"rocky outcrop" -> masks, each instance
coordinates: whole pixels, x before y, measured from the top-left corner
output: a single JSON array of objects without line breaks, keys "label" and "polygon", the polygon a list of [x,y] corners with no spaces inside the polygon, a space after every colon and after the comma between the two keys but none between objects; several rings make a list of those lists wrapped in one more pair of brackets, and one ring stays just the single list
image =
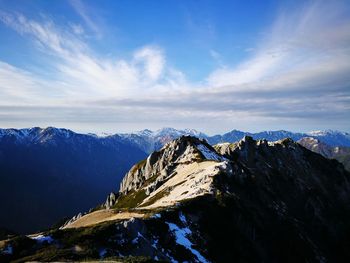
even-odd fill
[{"label": "rocky outcrop", "polygon": [[[213,147],[208,144],[205,140],[189,136],[183,136],[166,144],[160,151],[156,151],[149,155],[147,159],[141,161],[133,166],[123,179],[120,185],[119,198],[115,199],[113,194],[112,198],[108,197],[104,207],[109,208],[114,207],[118,202],[118,207],[130,207],[130,203],[134,207],[143,207],[151,204],[155,202],[161,206],[166,206],[185,199],[208,193],[212,191],[211,183],[214,176],[222,170],[230,169],[228,164],[215,164],[225,161],[225,158],[218,154]],[[174,196],[169,193],[178,193]],[[203,165],[202,162],[210,162]],[[130,202],[132,198],[135,202]],[[205,167],[206,171],[202,172]],[[167,199],[164,195],[168,195]]]},{"label": "rocky outcrop", "polygon": [[109,194],[106,201],[105,200],[104,206],[106,209],[110,209],[115,203],[116,202],[119,195],[119,193],[115,193],[113,192]]},{"label": "rocky outcrop", "polygon": [[125,194],[132,190],[137,190],[148,180],[152,178],[157,179],[158,183],[160,183],[168,178],[177,166],[182,164],[186,164],[199,161],[205,158],[201,152],[197,148],[198,145],[204,145],[212,150],[212,148],[206,141],[189,136],[183,136],[166,144],[160,151],[156,151],[149,155],[148,158],[134,165],[122,180],[119,191],[123,194]]}]

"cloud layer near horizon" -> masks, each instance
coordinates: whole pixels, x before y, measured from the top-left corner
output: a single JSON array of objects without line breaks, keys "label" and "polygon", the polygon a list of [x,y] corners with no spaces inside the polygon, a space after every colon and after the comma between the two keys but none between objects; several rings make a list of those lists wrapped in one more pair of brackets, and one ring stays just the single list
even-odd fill
[{"label": "cloud layer near horizon", "polygon": [[[146,45],[137,49],[127,57],[123,56],[113,58],[96,53],[92,47],[86,43],[83,25],[57,25],[52,18],[44,17],[39,20],[30,19],[21,14],[0,11],[0,21],[8,27],[19,33],[26,39],[30,39],[48,60],[45,74],[32,70],[24,69],[0,60],[0,124],[17,126],[36,125],[63,125],[78,129],[96,125],[106,130],[129,125],[130,129],[149,128],[158,128],[162,126],[191,127],[211,132],[219,132],[233,128],[256,130],[280,128],[297,129],[327,128],[350,129],[348,118],[350,114],[350,18],[348,14],[348,8],[340,3],[312,2],[295,11],[281,10],[276,19],[263,35],[248,59],[233,67],[229,65],[222,65],[200,82],[190,82],[184,72],[171,66],[166,57],[166,50],[158,45]],[[72,1],[73,6],[91,30],[101,37],[98,27],[91,19],[80,1]]]}]

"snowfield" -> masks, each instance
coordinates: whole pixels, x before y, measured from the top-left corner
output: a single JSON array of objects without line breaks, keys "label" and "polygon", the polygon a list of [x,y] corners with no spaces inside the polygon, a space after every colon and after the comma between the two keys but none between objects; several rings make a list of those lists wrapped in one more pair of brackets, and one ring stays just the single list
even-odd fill
[{"label": "snowfield", "polygon": [[218,154],[211,150],[206,147],[205,145],[201,144],[196,146],[198,147],[197,148],[203,155],[207,160],[223,161],[226,159],[223,157],[218,155]]},{"label": "snowfield", "polygon": [[[143,209],[153,209],[159,207],[171,206],[182,200],[188,199],[212,193],[212,187],[213,177],[223,170],[227,169],[227,162],[204,161],[199,163],[193,163],[186,165],[179,165],[175,170],[174,175],[172,175],[170,179],[163,183],[158,189],[153,192],[138,206]],[[145,204],[158,194],[159,194],[164,191],[165,195],[158,199],[152,204],[148,206],[142,206]]]}]

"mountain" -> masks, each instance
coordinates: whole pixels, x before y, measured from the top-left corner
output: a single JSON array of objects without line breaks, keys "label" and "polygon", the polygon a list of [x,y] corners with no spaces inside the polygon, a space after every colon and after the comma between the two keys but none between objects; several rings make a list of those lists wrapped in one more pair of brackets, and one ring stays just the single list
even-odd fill
[{"label": "mountain", "polygon": [[266,131],[255,133],[245,132],[237,130],[233,130],[227,133],[220,135],[209,136],[204,133],[192,129],[178,130],[171,128],[164,128],[156,131],[152,131],[148,129],[134,133],[118,134],[126,141],[134,144],[142,150],[148,153],[158,150],[168,142],[185,135],[196,136],[194,137],[206,139],[212,145],[225,142],[236,142],[240,140],[245,136],[250,136],[256,140],[263,139],[274,141],[280,140],[286,138],[290,138],[296,141],[304,137],[311,137],[319,140],[332,146],[345,146],[350,147],[350,136],[348,133],[330,130],[322,131],[314,131],[307,133],[296,133],[282,130],[276,131]]},{"label": "mountain", "polygon": [[[349,133],[331,130],[327,130],[323,131],[312,131],[306,134],[310,137],[316,138],[317,139],[331,146],[345,146],[350,147],[350,135]],[[307,136],[302,136],[305,137]]]},{"label": "mountain", "polygon": [[125,143],[122,138],[117,135],[104,137],[100,137],[75,133],[69,130],[50,127],[45,129],[40,128],[20,129],[0,129],[0,192],[1,208],[0,226],[8,228],[21,233],[31,232],[46,228],[64,217],[74,215],[82,209],[87,209],[97,204],[103,200],[106,192],[112,191],[114,183],[120,180],[131,165],[146,156],[144,152],[130,143]]},{"label": "mountain", "polygon": [[304,137],[298,141],[298,143],[310,150],[314,152],[318,153],[326,157],[326,158],[335,159],[342,163],[347,170],[350,171],[350,147],[342,147],[338,146],[334,147],[328,145],[328,144],[324,143],[317,139],[310,137]]},{"label": "mountain", "polygon": [[252,137],[247,136],[235,143],[224,143],[212,146],[204,140],[189,136],[181,136],[151,154],[144,160],[135,164],[125,176],[120,185],[120,191],[109,195],[105,203],[86,214],[77,216],[59,228],[28,236],[20,236],[2,243],[1,261],[17,260],[22,261],[56,261],[90,259],[112,259],[121,261],[148,262],[155,260],[177,262],[349,262],[350,254],[348,247],[350,234],[350,175],[338,161],[331,160],[309,150],[290,139],[271,142],[264,140],[255,141]]},{"label": "mountain", "polygon": [[343,132],[329,130],[325,131],[312,131],[308,133],[298,133],[281,130],[277,131],[266,131],[255,133],[244,132],[236,130],[231,131],[222,135],[218,135],[205,137],[212,145],[224,142],[237,142],[245,136],[249,136],[256,140],[260,140],[265,139],[269,141],[275,141],[280,140],[286,138],[290,138],[295,141],[299,140],[304,137],[311,137],[319,140],[328,144],[332,146],[350,146],[350,134]]},{"label": "mountain", "polygon": [[205,138],[209,137],[205,134],[197,131],[193,129],[189,129],[179,130],[172,128],[163,128],[156,131],[152,131],[148,129],[143,130],[135,133],[131,133],[117,134],[120,136],[126,141],[134,144],[145,152],[150,153],[154,151],[159,149],[167,143],[179,137],[184,135],[188,135],[197,137],[201,138]]},{"label": "mountain", "polygon": [[[0,218],[0,227],[6,227],[21,233],[45,228],[64,217],[77,213],[80,209],[87,209],[101,201],[106,192],[111,191],[114,184],[119,184],[123,176],[132,164],[142,159],[148,154],[163,147],[167,143],[184,135],[188,135],[205,139],[212,145],[224,142],[235,142],[248,135],[256,139],[267,139],[273,141],[287,137],[298,140],[306,136],[312,136],[322,142],[329,142],[331,146],[338,145],[350,145],[349,134],[335,131],[315,131],[308,134],[283,131],[268,131],[256,133],[249,133],[236,130],[221,135],[209,136],[201,132],[191,129],[178,130],[171,128],[164,128],[156,131],[144,130],[134,133],[97,136],[93,134],[79,134],[69,130],[51,127],[43,129],[37,127],[26,129],[0,129],[0,198],[7,200],[0,208],[10,211]],[[347,162],[347,156],[339,156],[338,161]]]}]

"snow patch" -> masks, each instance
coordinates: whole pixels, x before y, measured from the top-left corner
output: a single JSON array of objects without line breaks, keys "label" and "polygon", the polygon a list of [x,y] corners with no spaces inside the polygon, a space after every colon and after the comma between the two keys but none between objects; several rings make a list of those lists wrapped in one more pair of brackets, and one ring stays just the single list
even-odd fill
[{"label": "snow patch", "polygon": [[157,250],[158,241],[155,237],[154,239],[154,243],[153,241],[152,247]]},{"label": "snow patch", "polygon": [[50,236],[47,236],[40,234],[39,235],[31,237],[31,239],[33,239],[40,243],[46,242],[50,244],[51,243],[55,240]]},{"label": "snow patch", "polygon": [[197,149],[201,152],[206,159],[211,160],[220,161],[224,161],[225,159],[224,157],[220,156],[215,152],[209,149],[209,148],[202,144],[198,144],[200,145],[197,145]]},{"label": "snow patch", "polygon": [[181,213],[180,212],[179,219],[180,219],[182,223],[186,225],[187,223],[186,217]]},{"label": "snow patch", "polygon": [[132,240],[132,244],[137,244],[139,240],[139,238],[141,238],[145,239],[143,235],[142,234],[141,235],[139,231],[137,234],[137,237]]},{"label": "snow patch", "polygon": [[177,225],[173,223],[166,222],[168,225],[171,231],[175,234],[176,240],[177,243],[183,246],[192,252],[192,254],[196,256],[197,258],[197,262],[208,262],[200,253],[200,252],[195,249],[192,248],[192,244],[190,240],[186,237],[191,234],[192,234],[191,230],[187,227],[181,228],[180,229]]},{"label": "snow patch", "polygon": [[154,218],[159,218],[157,219],[161,218],[161,214],[157,213],[158,214],[155,214],[151,217]]}]

